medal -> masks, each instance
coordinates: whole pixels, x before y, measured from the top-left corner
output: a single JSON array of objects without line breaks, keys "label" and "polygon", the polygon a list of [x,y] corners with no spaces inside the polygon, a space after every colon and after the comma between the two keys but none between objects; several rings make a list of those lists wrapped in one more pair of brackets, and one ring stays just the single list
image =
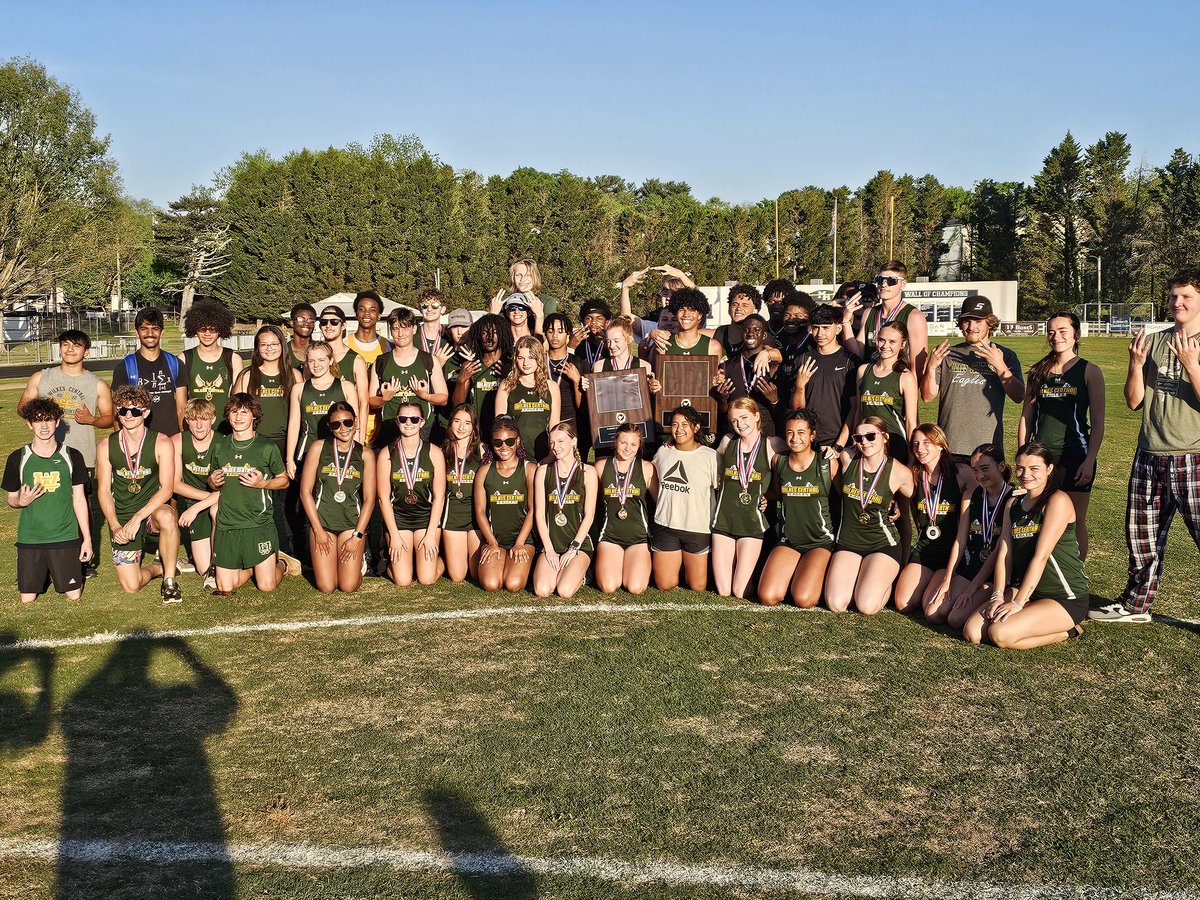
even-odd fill
[{"label": "medal", "polygon": [[614,457],[613,463],[614,477],[620,508],[617,513],[618,517],[623,520],[628,517],[626,505],[632,482],[634,466],[639,463],[637,459],[632,459],[623,479]]},{"label": "medal", "polygon": [[138,483],[134,482],[128,485],[127,489],[129,493],[133,494],[140,493],[141,487]]},{"label": "medal", "polygon": [[626,520],[629,514],[628,511],[623,504],[617,511],[617,517],[622,520]]},{"label": "medal", "polygon": [[867,525],[870,521],[870,514],[865,510],[863,510],[858,517],[859,524]]},{"label": "medal", "polygon": [[140,462],[144,448],[146,432],[143,431],[142,439],[137,449],[136,456],[132,456],[125,441],[123,432],[119,434],[118,441],[126,460],[130,479],[127,489],[129,493],[136,494],[140,492],[142,486],[138,483],[140,468]]},{"label": "medal", "polygon": [[994,505],[989,510],[986,488],[983,493],[981,511],[981,529],[984,547],[982,558],[986,559],[986,555],[990,552],[995,524],[1001,506],[1010,489],[1006,483],[1002,488]]},{"label": "medal", "polygon": [[461,490],[456,490],[454,496],[456,500],[463,500],[463,494]]},{"label": "medal", "polygon": [[400,458],[403,478],[409,492],[404,502],[408,504],[417,504],[417,497],[413,494],[419,473],[419,461],[423,442],[419,441],[411,466],[409,464],[409,459],[405,456],[403,446],[397,440],[396,449]]},{"label": "medal", "polygon": [[409,505],[414,505],[418,502],[418,498],[413,494],[409,493],[405,498],[404,502]]},{"label": "medal", "polygon": [[751,501],[751,496],[749,492],[753,471],[753,466],[761,441],[761,434],[755,441],[748,454],[742,454],[740,440],[736,446],[736,454],[735,461],[737,478],[742,489],[738,499],[742,505],[749,505]]},{"label": "medal", "polygon": [[944,483],[944,478],[939,476],[935,493],[931,491],[929,472],[922,470],[922,484],[926,514],[929,524],[925,531],[928,540],[936,540],[942,532],[936,523],[939,514],[940,500]]},{"label": "medal", "polygon": [[738,495],[739,502],[743,505],[749,505],[751,501],[751,495],[747,492],[743,492]]},{"label": "medal", "polygon": [[456,488],[455,495],[455,499],[459,500],[463,500],[462,486],[463,476],[467,459],[465,456],[460,459],[455,453],[454,462],[454,480]]},{"label": "medal", "polygon": [[560,512],[555,515],[554,522],[559,527],[564,527],[568,524],[568,520],[565,514]]},{"label": "medal", "polygon": [[338,490],[333,496],[334,501],[339,504],[345,502],[346,498],[346,494],[343,490]]},{"label": "medal", "polygon": [[930,524],[925,530],[925,535],[929,540],[934,541],[938,539],[941,535],[941,529],[936,525]]},{"label": "medal", "polygon": [[344,502],[347,496],[342,486],[348,475],[353,449],[353,442],[346,453],[344,465],[339,455],[336,440],[333,445],[335,468],[335,478],[338,489],[334,495],[334,501],[339,504]]},{"label": "medal", "polygon": [[553,465],[556,487],[554,501],[559,511],[554,518],[555,524],[559,527],[565,527],[567,523],[567,517],[563,510],[566,499],[566,495],[577,467],[578,463],[573,459],[569,470],[565,479],[560,479],[557,460]]},{"label": "medal", "polygon": [[860,459],[859,463],[858,478],[859,504],[862,510],[859,516],[859,523],[866,525],[870,520],[870,514],[867,509],[872,494],[887,464],[881,464],[875,472],[870,487],[863,491],[863,479],[864,467]]}]

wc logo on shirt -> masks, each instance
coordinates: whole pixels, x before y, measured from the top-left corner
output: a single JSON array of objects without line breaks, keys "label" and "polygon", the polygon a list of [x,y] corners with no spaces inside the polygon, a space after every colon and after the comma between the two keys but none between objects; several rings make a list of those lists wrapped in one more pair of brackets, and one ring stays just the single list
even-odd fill
[{"label": "wc logo on shirt", "polygon": [[54,471],[52,472],[33,472],[34,487],[42,487],[45,493],[54,493],[59,489],[61,481],[60,472]]}]

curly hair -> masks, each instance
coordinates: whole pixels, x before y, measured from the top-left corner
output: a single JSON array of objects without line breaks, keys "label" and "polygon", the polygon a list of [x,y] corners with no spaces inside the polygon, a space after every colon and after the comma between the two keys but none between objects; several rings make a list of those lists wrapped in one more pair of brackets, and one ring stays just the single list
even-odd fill
[{"label": "curly hair", "polygon": [[30,400],[19,408],[19,415],[27,422],[31,423],[47,421],[59,421],[63,416],[63,411],[60,405],[52,399],[39,397]]},{"label": "curly hair", "polygon": [[514,364],[506,376],[501,386],[508,393],[515,389],[519,381],[520,375],[515,364],[515,359],[520,350],[527,349],[532,353],[536,363],[534,374],[534,389],[539,396],[549,396],[549,387],[548,368],[545,348],[540,337],[532,335],[526,335],[518,339],[514,346],[513,358]]},{"label": "curly hair", "polygon": [[235,320],[233,313],[221,301],[211,298],[202,298],[195,300],[184,316],[184,332],[187,337],[194,338],[202,328],[214,328],[221,339],[229,339]]},{"label": "curly hair", "polygon": [[727,302],[731,305],[737,296],[746,296],[753,304],[756,311],[761,309],[763,298],[759,291],[754,285],[743,283],[738,283],[729,289],[727,296]]},{"label": "curly hair", "polygon": [[121,406],[133,406],[148,410],[152,408],[152,398],[147,389],[140,385],[124,385],[112,390],[112,401],[114,410]]},{"label": "curly hair", "polygon": [[814,443],[816,434],[820,427],[821,423],[820,417],[814,409],[808,408],[795,408],[787,411],[784,417],[785,427],[788,422],[795,421],[799,421],[805,423],[812,434]]},{"label": "curly hair", "polygon": [[668,308],[677,315],[680,309],[686,308],[694,310],[706,318],[711,314],[711,307],[706,296],[698,288],[684,288],[677,289],[672,293]]},{"label": "curly hair", "polygon": [[507,374],[514,357],[514,344],[508,321],[498,314],[489,313],[482,316],[473,323],[463,338],[463,345],[474,354],[476,359],[482,360],[486,351],[483,345],[482,335],[490,330],[494,332],[503,368],[503,374]]}]

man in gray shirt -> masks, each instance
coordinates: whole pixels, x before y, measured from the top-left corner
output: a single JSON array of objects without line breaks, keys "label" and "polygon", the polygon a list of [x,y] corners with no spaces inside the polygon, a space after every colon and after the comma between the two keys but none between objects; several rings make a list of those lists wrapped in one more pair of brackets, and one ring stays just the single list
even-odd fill
[{"label": "man in gray shirt", "polygon": [[926,403],[940,396],[938,424],[947,435],[951,452],[957,461],[967,462],[974,449],[983,443],[992,443],[1003,452],[1004,445],[1004,408],[1006,398],[1017,404],[1023,403],[1025,390],[1018,357],[1012,350],[991,341],[991,334],[1000,325],[989,299],[983,296],[967,298],[961,308],[958,323],[965,341],[951,347],[948,338],[934,349],[923,377],[921,392]]}]

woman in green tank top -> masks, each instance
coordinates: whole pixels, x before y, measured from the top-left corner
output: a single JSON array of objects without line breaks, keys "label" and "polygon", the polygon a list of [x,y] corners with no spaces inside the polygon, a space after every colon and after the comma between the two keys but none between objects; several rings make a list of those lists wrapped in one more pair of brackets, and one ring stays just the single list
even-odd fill
[{"label": "woman in green tank top", "polygon": [[212,564],[213,520],[211,510],[219,500],[219,492],[211,490],[208,480],[212,467],[212,449],[215,438],[214,428],[216,413],[213,403],[204,399],[192,399],[185,404],[184,415],[185,429],[171,438],[175,453],[175,479],[174,492],[178,500],[178,522],[182,537],[186,539],[194,567],[205,580],[205,587],[211,590],[216,587],[215,575],[209,571]]},{"label": "woman in green tank top", "polygon": [[[877,417],[868,417],[859,423],[852,435],[856,456],[845,450],[841,455],[842,475],[839,525],[835,552],[828,567],[825,586],[826,603],[832,611],[847,611],[852,603],[858,611],[868,615],[877,614],[887,603],[911,539],[909,504],[914,492],[912,471],[887,456],[886,424]],[[899,509],[899,529],[893,520],[893,497]]]},{"label": "woman in green tank top", "polygon": [[519,433],[513,417],[505,415],[493,419],[490,440],[490,457],[476,473],[474,489],[475,519],[480,531],[482,545],[478,565],[479,582],[485,591],[496,592],[503,588],[513,593],[526,589],[534,553],[530,544],[533,525],[531,494],[536,464],[525,461]]},{"label": "woman in green tank top", "polygon": [[908,440],[917,424],[917,415],[919,399],[917,382],[910,365],[905,334],[899,325],[892,323],[882,327],[879,332],[877,360],[858,367],[858,421],[874,415],[886,423],[888,435],[888,456],[905,464],[909,459]]},{"label": "woman in green tank top", "polygon": [[549,381],[545,349],[539,337],[527,335],[518,339],[515,345],[514,366],[497,391],[495,407],[496,416],[508,414],[515,420],[523,446],[532,459],[539,460],[545,457],[548,451],[548,431],[560,421],[561,395],[557,385]]},{"label": "woman in green tank top", "polygon": [[445,500],[446,478],[444,458],[440,452],[433,452],[421,435],[425,424],[422,408],[415,400],[401,403],[396,420],[400,436],[396,441],[379,449],[376,466],[376,482],[380,509],[388,536],[389,571],[394,582],[401,587],[411,584],[415,573],[419,584],[432,584],[439,576],[440,525]]},{"label": "woman in green tank top", "polygon": [[758,598],[764,605],[775,606],[789,596],[797,607],[807,609],[815,607],[820,599],[826,571],[833,552],[835,536],[831,502],[831,492],[840,473],[838,458],[826,459],[816,450],[815,443],[820,421],[816,413],[808,409],[797,409],[786,414],[784,435],[790,454],[776,457],[770,498],[778,500],[781,541],[771,552],[758,584]]},{"label": "woman in green tank top", "polygon": [[572,597],[585,580],[594,549],[590,533],[595,512],[598,484],[595,469],[583,464],[579,454],[577,436],[573,423],[563,422],[552,427],[549,434],[550,453],[547,462],[538,466],[535,475],[535,519],[542,549],[534,570],[534,589],[537,596],[546,597],[556,593],[564,599]]},{"label": "woman in green tank top", "polygon": [[972,615],[964,627],[964,638],[976,644],[988,642],[1003,649],[1029,649],[1063,641],[1082,632],[1082,622],[1088,615],[1089,588],[1075,532],[1075,511],[1067,495],[1053,487],[1054,473],[1053,453],[1033,441],[1016,451],[1016,478],[1024,493],[1013,496],[1006,506],[1001,541],[996,553],[993,597]]},{"label": "woman in green tank top", "polygon": [[288,417],[291,393],[297,372],[292,367],[280,364],[286,339],[277,326],[264,326],[256,333],[254,349],[250,364],[240,372],[235,382],[233,393],[248,393],[259,401],[263,415],[255,434],[277,444],[285,461]]},{"label": "woman in green tank top", "polygon": [[474,510],[474,485],[482,460],[477,412],[471,403],[465,402],[457,405],[450,413],[447,437],[442,448],[446,472],[447,492],[442,524],[442,547],[447,576],[454,584],[464,581],[468,575],[477,577],[478,553],[481,541]]},{"label": "woman in green tank top", "polygon": [[373,452],[355,440],[359,425],[354,407],[348,401],[336,401],[329,410],[329,426],[333,437],[315,441],[306,453],[300,480],[300,499],[309,524],[309,545],[316,587],[323,593],[356,591],[362,583],[366,532],[376,500],[376,462]]},{"label": "woman in green tank top", "polygon": [[330,435],[327,419],[330,408],[337,401],[348,401],[357,413],[357,398],[352,386],[340,376],[330,346],[324,342],[310,344],[305,367],[309,377],[293,386],[290,399],[286,464],[289,478],[296,479],[300,463],[309,445],[317,439],[328,439]]},{"label": "woman in green tank top", "polygon": [[612,593],[623,587],[631,594],[640,595],[648,586],[652,565],[649,543],[650,500],[657,497],[657,477],[653,464],[640,458],[644,435],[638,423],[626,422],[618,428],[614,445],[614,457],[594,463],[599,494],[597,515],[602,523],[595,556],[595,585],[602,593]]},{"label": "woman in green tank top", "polygon": [[769,527],[765,517],[766,493],[771,483],[775,457],[784,450],[783,442],[776,437],[765,435],[763,428],[764,413],[753,399],[742,397],[729,404],[728,419],[733,435],[724,437],[716,450],[721,456],[718,495],[712,525],[712,571],[717,594],[745,598],[761,552],[763,538]]}]

